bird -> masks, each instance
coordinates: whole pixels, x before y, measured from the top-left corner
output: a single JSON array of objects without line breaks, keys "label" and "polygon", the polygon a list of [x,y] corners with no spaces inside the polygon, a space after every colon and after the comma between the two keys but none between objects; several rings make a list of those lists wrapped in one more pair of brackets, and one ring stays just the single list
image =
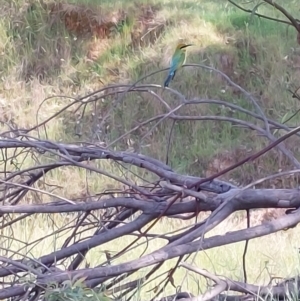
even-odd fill
[{"label": "bird", "polygon": [[167,77],[164,83],[164,87],[168,87],[171,80],[173,80],[175,76],[177,70],[185,63],[186,57],[186,48],[193,45],[194,44],[191,44],[179,43],[176,48],[171,60],[170,69]]}]

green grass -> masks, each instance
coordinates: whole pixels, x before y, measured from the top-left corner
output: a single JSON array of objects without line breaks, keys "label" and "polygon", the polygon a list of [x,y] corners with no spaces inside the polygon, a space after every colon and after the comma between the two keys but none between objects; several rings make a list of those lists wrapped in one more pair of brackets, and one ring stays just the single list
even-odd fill
[{"label": "green grass", "polygon": [[[156,18],[169,23],[154,42],[142,47],[132,47],[131,33],[134,29],[137,7],[132,1],[118,1],[118,9],[128,10],[130,14],[126,22],[118,25],[111,38],[102,40],[86,36],[78,38],[68,31],[62,21],[49,18],[49,11],[38,4],[30,10],[22,0],[13,2],[10,8],[7,1],[0,0],[4,13],[0,20],[0,92],[2,121],[16,123],[19,128],[35,126],[37,111],[39,121],[45,120],[67,104],[68,100],[58,97],[47,101],[39,108],[44,98],[55,95],[78,96],[112,83],[132,83],[141,77],[168,66],[168,60],[178,39],[185,38],[196,45],[189,50],[187,63],[211,65],[222,70],[241,86],[260,98],[259,102],[269,117],[280,121],[287,111],[295,111],[299,104],[286,90],[292,84],[299,85],[299,72],[295,66],[300,56],[294,29],[263,19],[253,18],[222,1],[170,0],[139,1],[139,3],[158,7]],[[170,164],[177,172],[201,176],[205,175],[216,158],[223,162],[225,152],[228,161],[235,162],[247,155],[247,151],[235,151],[240,147],[253,152],[267,144],[266,140],[258,136],[253,132],[233,126],[229,123],[206,121],[180,121],[174,127],[169,156]],[[299,268],[297,229],[252,241],[247,259],[249,272],[249,280],[263,284],[270,274],[280,276],[290,276]],[[253,106],[241,95],[215,74],[199,68],[184,68],[178,72],[171,86],[189,99],[200,98],[220,99],[254,111]],[[113,110],[106,124],[106,131],[97,139],[109,143],[134,127],[137,123],[166,112],[166,108],[149,93],[130,93],[124,98],[123,103]],[[57,185],[53,192],[73,199],[88,193],[100,193],[107,189],[119,188],[120,184],[110,179],[68,167],[51,172],[47,178],[48,184]],[[167,119],[142,140],[154,124],[149,124],[111,146],[118,150],[125,150],[140,146],[143,153],[165,161],[168,140],[172,123]],[[243,249],[243,243],[197,254],[196,263],[202,268],[240,280],[242,272],[240,261]],[[76,118],[71,109],[47,124],[47,137],[52,140],[69,142],[91,140],[92,118],[91,113],[94,108],[92,104],[87,106],[87,112],[83,121],[83,136],[78,138],[74,132]],[[248,185],[253,179],[267,175],[279,169],[287,169],[290,165],[286,159],[278,160],[278,154],[270,154],[248,166],[236,170],[226,177]],[[253,122],[254,118],[214,105],[202,104],[189,106],[179,110],[182,115],[203,116],[208,115],[227,116]],[[14,237],[28,242],[51,232],[54,225],[44,227],[43,218],[13,228]],[[31,256],[39,256],[52,251],[63,243],[64,237],[47,239],[42,246],[30,251]],[[86,257],[93,267],[104,260],[103,249],[116,251],[114,243],[91,250]],[[109,110],[116,96],[114,95],[97,102],[96,117],[103,117]],[[154,89],[172,108],[179,104],[179,99],[166,90]],[[143,83],[162,84],[166,75],[166,71],[146,78]],[[122,175],[118,166],[107,162],[96,162],[97,167]],[[197,278],[190,276],[183,286],[197,294],[198,289]],[[67,0],[68,3],[85,6],[100,5],[98,0]],[[159,225],[153,232],[171,231],[179,225],[167,222]],[[260,13],[282,18],[279,13],[266,5],[258,7]],[[289,1],[279,1],[287,10],[294,12],[300,8],[299,3]],[[100,1],[104,16],[117,4],[110,1]],[[32,165],[33,161],[27,159],[23,164],[20,157],[17,163],[23,167]],[[180,283],[183,273],[181,268],[175,275],[176,283]],[[125,237],[118,241],[123,246],[131,241],[132,237]],[[296,138],[288,144],[297,151]],[[11,250],[17,250],[21,245],[14,241]],[[235,227],[236,223],[227,223],[226,230]],[[170,269],[174,261],[169,261],[164,269]],[[297,124],[300,118],[296,116],[290,124]],[[74,184],[71,191],[67,184],[71,179]],[[35,202],[28,195],[23,202]],[[46,134],[41,129],[40,136],[46,139]],[[64,223],[63,219],[56,217],[58,223]],[[8,129],[0,124],[1,132]],[[46,197],[39,201],[44,202],[51,200]],[[150,245],[149,252],[158,246]],[[49,190],[40,182],[41,188]],[[174,290],[170,285],[167,292]],[[90,59],[91,52],[96,58]],[[7,239],[7,247],[12,241]],[[249,264],[255,260],[257,265]],[[223,227],[217,227],[216,233]],[[30,252],[25,248],[24,253]]]}]

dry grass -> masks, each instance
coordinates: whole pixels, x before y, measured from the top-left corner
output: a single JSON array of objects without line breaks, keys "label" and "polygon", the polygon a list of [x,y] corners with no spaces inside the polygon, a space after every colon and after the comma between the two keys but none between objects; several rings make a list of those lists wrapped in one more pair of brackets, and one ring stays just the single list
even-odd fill
[{"label": "dry grass", "polygon": [[[45,97],[53,95],[81,95],[107,84],[117,82],[130,82],[167,65],[171,53],[178,39],[185,38],[195,45],[189,52],[188,62],[210,64],[220,69],[242,86],[261,98],[261,104],[270,118],[281,120],[287,111],[294,111],[298,104],[285,90],[292,84],[299,84],[299,68],[300,54],[295,31],[282,25],[255,19],[249,22],[249,16],[217,1],[156,0],[143,2],[139,7],[129,1],[121,1],[117,11],[112,11],[112,1],[102,1],[101,14],[93,9],[98,1],[68,1],[68,6],[53,6],[49,0],[45,5],[28,6],[22,1],[15,1],[8,5],[6,1],[0,0],[2,9],[0,21],[0,104],[1,120],[16,125],[20,128],[33,126],[37,119],[41,121],[58,111],[68,100],[56,97],[39,106]],[[224,124],[208,122],[182,122],[175,127],[170,154],[170,165],[180,172],[196,175],[208,174],[236,161],[267,143],[253,133]],[[262,283],[271,275],[286,276],[296,273],[299,263],[297,229],[251,241],[248,259],[249,267],[249,280]],[[189,98],[196,97],[218,99],[236,103],[246,108],[252,108],[238,93],[217,76],[205,71],[185,68],[179,72],[171,85]],[[163,108],[148,95],[138,97],[129,95],[124,99],[123,107],[114,111],[109,120],[109,130],[99,138],[107,143],[117,137],[140,121],[163,112]],[[68,167],[51,173],[48,183],[57,186],[54,192],[70,199],[84,196],[88,188],[91,194],[115,187],[119,184],[105,177],[99,181],[99,175],[89,174],[87,184],[87,173]],[[197,255],[196,263],[203,268],[237,279],[242,279],[241,260],[243,243],[212,250]],[[242,167],[225,177],[242,184],[248,184],[254,179],[281,169],[289,169],[289,163],[286,159],[279,160],[278,153],[272,153],[251,166]],[[171,124],[167,122],[142,141],[140,137],[150,129],[145,127],[142,132],[131,135],[130,139],[143,146],[143,151],[158,159],[165,159],[166,144],[160,141],[167,141]],[[52,140],[73,142],[78,140],[74,133],[75,121],[71,114],[51,120],[47,128],[47,137]],[[51,232],[55,226],[42,217],[27,225],[18,224],[13,230],[14,239],[32,241]],[[219,107],[204,105],[187,108],[185,114],[229,114],[237,118],[246,118],[240,113],[227,111]],[[56,248],[64,241],[65,233],[62,237],[48,238],[43,245],[31,250],[24,248],[24,252],[37,257]],[[94,266],[104,260],[103,249],[116,251],[113,244],[90,250],[86,259]],[[182,285],[197,294],[198,286],[197,279],[192,276]],[[176,227],[176,223],[164,221],[153,232],[171,231]],[[13,250],[20,249],[20,244],[11,238],[3,239],[3,245]],[[165,74],[158,74],[147,79],[148,83],[162,84]],[[97,163],[101,168],[120,173],[116,166],[103,162]],[[108,111],[110,98],[99,105],[99,115]],[[294,187],[298,180],[293,179],[277,184],[281,187]],[[275,11],[261,5],[260,10],[272,16],[278,15]],[[128,138],[117,143],[116,148],[129,148]],[[288,10],[297,11],[299,4],[282,3]],[[237,223],[228,223],[217,228],[215,232],[225,228],[227,232]],[[165,91],[163,98],[170,104],[177,102]],[[294,137],[289,146],[298,154],[297,141]],[[176,274],[176,283],[180,283],[183,273],[180,269]],[[40,200],[26,198],[26,202],[46,202],[47,198]],[[120,239],[122,245],[132,240],[131,236]],[[91,134],[86,132],[80,140],[90,140]],[[95,18],[99,16],[108,16],[106,12],[111,12],[108,19]],[[93,23],[87,22],[87,16],[93,16]],[[23,166],[29,166],[33,162],[27,159]],[[63,223],[64,219],[57,217],[57,224]],[[72,180],[72,190],[65,184]],[[172,262],[167,262],[166,269],[172,267]],[[89,127],[90,119],[86,119],[85,127]],[[297,116],[290,124],[299,122]],[[1,124],[0,128],[3,132],[7,128]],[[141,252],[142,246],[132,252]],[[45,137],[45,133],[40,131],[41,138]],[[2,235],[13,236],[4,231]],[[249,264],[255,259],[256,265]]]}]

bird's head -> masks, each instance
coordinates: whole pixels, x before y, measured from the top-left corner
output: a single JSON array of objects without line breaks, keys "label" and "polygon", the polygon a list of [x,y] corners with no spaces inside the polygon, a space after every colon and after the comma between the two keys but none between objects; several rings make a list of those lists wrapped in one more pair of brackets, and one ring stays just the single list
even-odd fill
[{"label": "bird's head", "polygon": [[185,51],[187,47],[193,46],[193,44],[191,44],[179,43],[176,48],[176,50],[180,50],[178,49],[183,50]]}]

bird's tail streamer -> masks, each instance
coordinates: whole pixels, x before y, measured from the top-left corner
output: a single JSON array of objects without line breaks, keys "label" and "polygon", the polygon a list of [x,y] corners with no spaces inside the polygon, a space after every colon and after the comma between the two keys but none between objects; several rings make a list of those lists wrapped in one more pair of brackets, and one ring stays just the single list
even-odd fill
[{"label": "bird's tail streamer", "polygon": [[172,78],[172,74],[169,74],[164,83],[164,87],[168,87],[170,82]]}]

